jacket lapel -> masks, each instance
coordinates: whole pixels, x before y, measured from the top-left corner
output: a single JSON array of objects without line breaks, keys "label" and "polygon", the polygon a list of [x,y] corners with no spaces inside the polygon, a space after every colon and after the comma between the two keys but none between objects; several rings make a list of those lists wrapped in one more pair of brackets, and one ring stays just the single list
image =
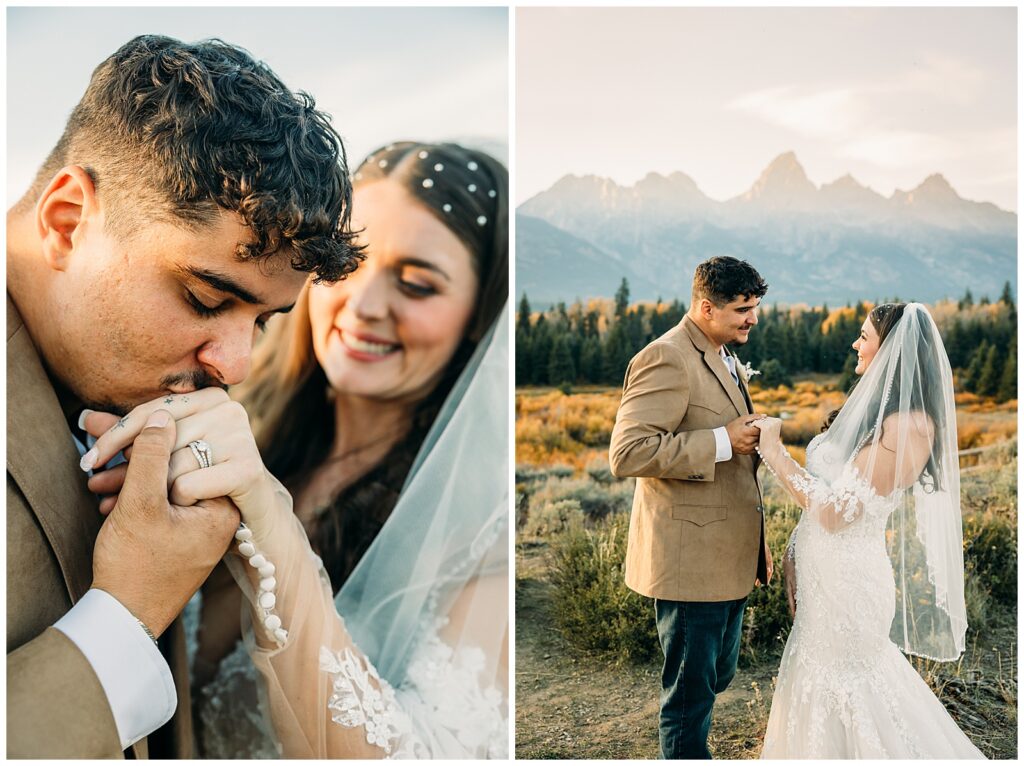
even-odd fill
[{"label": "jacket lapel", "polygon": [[739,373],[741,366],[738,358],[731,351],[727,346],[726,351],[734,360],[737,370],[737,376],[740,382],[739,385],[747,410],[745,414],[752,414],[754,410],[747,385],[747,379],[745,375]]},{"label": "jacket lapel", "polygon": [[746,414],[743,398],[726,365],[720,354],[712,345],[701,329],[688,316],[684,316],[683,326],[693,343],[703,354],[705,363],[717,379],[739,415]]},{"label": "jacket lapel", "polygon": [[72,603],[78,602],[92,582],[92,548],[102,522],[96,497],[86,487],[86,476],[78,467],[79,455],[58,400],[25,326],[8,294],[7,303],[7,470],[28,502],[52,548],[61,570]]}]

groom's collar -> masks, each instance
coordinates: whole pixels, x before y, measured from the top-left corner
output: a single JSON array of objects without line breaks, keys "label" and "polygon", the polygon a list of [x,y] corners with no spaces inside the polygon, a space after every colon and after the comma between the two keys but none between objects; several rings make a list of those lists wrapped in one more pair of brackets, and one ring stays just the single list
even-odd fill
[{"label": "groom's collar", "polygon": [[706,353],[709,351],[717,354],[714,345],[695,321],[687,314],[683,319],[683,326],[687,332],[695,346],[701,351]]}]

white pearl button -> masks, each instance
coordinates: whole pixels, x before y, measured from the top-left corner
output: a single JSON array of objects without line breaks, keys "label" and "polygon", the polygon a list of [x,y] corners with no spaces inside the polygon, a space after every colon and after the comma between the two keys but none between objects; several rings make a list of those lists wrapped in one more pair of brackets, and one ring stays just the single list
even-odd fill
[{"label": "white pearl button", "polygon": [[275,615],[268,615],[264,620],[264,625],[268,630],[273,631],[281,627],[281,620],[279,616]]},{"label": "white pearl button", "polygon": [[276,602],[276,596],[270,592],[264,592],[260,594],[258,601],[261,607],[265,609],[273,608]]},{"label": "white pearl button", "polygon": [[253,556],[256,552],[256,548],[252,543],[247,541],[240,544],[238,548],[239,552],[244,556],[248,558]]},{"label": "white pearl button", "polygon": [[257,569],[260,567],[264,566],[267,562],[266,558],[261,554],[257,554],[252,556],[249,560],[250,565]]},{"label": "white pearl button", "polygon": [[276,579],[273,577],[268,577],[260,580],[260,589],[264,591],[273,591],[276,586]]}]

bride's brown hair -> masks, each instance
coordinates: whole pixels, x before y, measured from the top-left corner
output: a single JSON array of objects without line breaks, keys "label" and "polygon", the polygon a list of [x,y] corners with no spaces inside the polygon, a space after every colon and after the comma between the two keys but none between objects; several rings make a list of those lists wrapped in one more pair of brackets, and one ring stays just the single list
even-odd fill
[{"label": "bride's brown hair", "polygon": [[[883,343],[902,316],[906,305],[905,303],[887,303],[877,305],[869,312],[868,317],[879,336],[879,347]],[[840,408],[829,413],[821,428],[821,432],[827,431],[839,414]],[[852,385],[850,391],[854,390]]]},{"label": "bride's brown hair", "polygon": [[[376,466],[335,497],[307,530],[313,547],[321,557],[337,593],[394,508],[412,463],[443,402],[481,338],[497,317],[508,298],[508,172],[501,163],[484,153],[453,144],[427,144],[404,142],[385,146],[370,154],[353,174],[354,189],[384,178],[398,183],[457,236],[472,253],[480,287],[466,333],[436,386],[414,409],[408,431]],[[253,421],[253,431],[267,468],[293,491],[303,484],[326,459],[334,438],[335,420],[328,381],[313,353],[307,285],[290,315],[274,320],[254,354],[253,372],[239,394]]]}]

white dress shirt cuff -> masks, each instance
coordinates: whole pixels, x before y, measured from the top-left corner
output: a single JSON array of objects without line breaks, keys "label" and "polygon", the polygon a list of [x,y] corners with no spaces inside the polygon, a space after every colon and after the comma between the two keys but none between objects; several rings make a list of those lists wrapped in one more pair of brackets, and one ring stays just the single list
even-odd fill
[{"label": "white dress shirt cuff", "polygon": [[106,695],[116,724],[122,747],[127,748],[164,724],[173,716],[177,701],[173,679],[167,662],[135,618],[116,598],[101,590],[93,588],[53,626],[63,632],[83,653],[95,672]]},{"label": "white dress shirt cuff", "polygon": [[716,451],[715,462],[717,463],[731,460],[733,452],[730,440],[725,426],[713,429],[716,445]]}]

